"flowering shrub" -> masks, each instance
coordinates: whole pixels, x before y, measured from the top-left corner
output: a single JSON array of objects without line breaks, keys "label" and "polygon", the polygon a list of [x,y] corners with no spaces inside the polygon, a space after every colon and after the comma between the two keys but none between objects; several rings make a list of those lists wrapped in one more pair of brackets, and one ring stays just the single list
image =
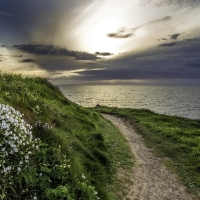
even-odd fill
[{"label": "flowering shrub", "polygon": [[33,139],[32,133],[31,130],[32,127],[23,120],[23,114],[11,107],[7,105],[1,104],[0,105],[0,160],[1,161],[0,168],[4,176],[8,176],[11,171],[16,171],[14,172],[20,171],[22,167],[25,168],[29,165],[29,157],[34,153],[33,149],[39,149],[38,142],[39,139]]},{"label": "flowering shrub", "polygon": [[1,177],[0,181],[1,185],[3,181],[5,188],[5,183],[9,183],[9,187],[11,187],[12,183],[11,179],[23,169],[25,169],[29,167],[31,161],[31,157],[33,157],[35,153],[39,148],[39,139],[34,139],[31,131],[32,127],[23,120],[23,114],[16,110],[12,107],[8,105],[0,104],[0,169],[1,173],[0,177]]},{"label": "flowering shrub", "polygon": [[[82,175],[82,180],[80,180],[75,177],[71,177],[68,171],[70,167],[69,162],[66,158],[66,156],[61,153],[61,147],[57,148],[50,147],[46,144],[43,143],[38,139],[33,138],[32,131],[32,127],[24,121],[22,114],[9,105],[0,104],[0,199],[4,200],[9,199],[25,199],[29,200],[42,199],[65,199],[74,200],[79,198],[88,200],[99,199],[94,187],[89,185],[85,179],[85,175]],[[51,130],[54,126],[47,124],[49,123],[42,124],[39,120],[35,125],[44,131]]]}]

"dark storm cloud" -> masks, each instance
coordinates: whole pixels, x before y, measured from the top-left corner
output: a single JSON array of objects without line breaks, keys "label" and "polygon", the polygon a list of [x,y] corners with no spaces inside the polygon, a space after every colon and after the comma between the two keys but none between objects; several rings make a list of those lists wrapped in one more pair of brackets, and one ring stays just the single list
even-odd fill
[{"label": "dark storm cloud", "polygon": [[176,69],[172,70],[173,69],[167,70],[159,69],[154,70],[153,68],[144,70],[127,68],[128,69],[120,68],[122,69],[109,70],[111,69],[93,70],[89,70],[85,71],[77,72],[76,73],[83,76],[89,80],[89,79],[94,80],[125,80],[144,79],[177,79],[181,78],[182,79],[186,79],[191,78],[198,79],[200,71],[198,69],[198,73],[195,71],[190,71],[189,69],[184,71],[180,69]]},{"label": "dark storm cloud", "polygon": [[95,64],[87,64],[90,62],[79,61],[78,63],[77,60],[74,60],[69,57],[61,56],[63,57],[43,56],[38,56],[37,59],[37,64],[39,67],[40,68],[50,72],[55,71],[53,70],[60,71],[72,70],[87,69],[102,68],[102,66],[98,61],[95,65],[96,60],[94,63]]},{"label": "dark storm cloud", "polygon": [[170,36],[171,39],[175,40],[182,34],[174,34]]},{"label": "dark storm cloud", "polygon": [[104,67],[108,65],[107,64],[99,62],[86,62],[88,63],[83,63],[90,66]]},{"label": "dark storm cloud", "polygon": [[191,59],[187,62],[186,62],[185,66],[189,67],[193,67],[197,68],[195,67],[200,68],[200,59],[198,58],[196,59],[191,60]]},{"label": "dark storm cloud", "polygon": [[[200,74],[200,68],[199,66],[200,60],[198,60],[200,56],[199,49],[199,38],[192,38],[180,41],[179,45],[172,46],[168,48],[167,47],[163,48],[159,47],[152,48],[145,51],[132,54],[126,54],[122,57],[119,57],[115,59],[98,62],[85,63],[89,66],[89,70],[86,66],[84,71],[74,72],[80,76],[72,76],[71,79],[78,81],[86,81],[90,82],[95,81],[117,80],[122,81],[126,81],[139,79],[144,80],[150,79],[159,81],[160,79],[164,80],[177,79],[184,80],[183,83],[187,79],[195,80],[199,80]],[[66,77],[67,81],[71,78]],[[103,65],[98,65],[101,63]],[[94,70],[92,69],[97,68]]]},{"label": "dark storm cloud", "polygon": [[170,43],[165,43],[158,45],[161,47],[169,47],[177,45],[179,43],[172,42]]},{"label": "dark storm cloud", "polygon": [[35,62],[35,60],[31,59],[27,58],[29,59],[25,59],[18,62],[25,63]]},{"label": "dark storm cloud", "polygon": [[200,57],[199,50],[199,38],[192,38],[190,39],[186,39],[179,42],[167,43],[162,44],[163,48],[159,47],[152,48],[145,51],[132,54],[128,54],[118,58],[114,60],[107,60],[106,62],[109,68],[98,70],[88,70],[77,73],[81,75],[80,79],[96,80],[120,80],[143,79],[199,79],[200,75],[200,67],[198,58]]},{"label": "dark storm cloud", "polygon": [[184,42],[190,42],[188,43],[193,42],[200,42],[200,37],[197,38],[185,39]]},{"label": "dark storm cloud", "polygon": [[164,43],[157,46],[162,47],[171,47],[177,45],[187,44],[192,45],[192,44],[196,45],[196,42],[200,42],[200,36],[199,38],[195,38],[187,39],[177,42]]},{"label": "dark storm cloud", "polygon": [[182,55],[182,53],[180,52],[174,52],[172,53],[161,53],[152,55],[137,57],[139,58],[135,58],[136,60],[145,61],[160,61],[169,60],[167,61],[171,60],[175,60],[179,59]]},{"label": "dark storm cloud", "polygon": [[110,56],[114,54],[107,52],[106,52],[95,52],[95,55],[100,56]]},{"label": "dark storm cloud", "polygon": [[140,0],[140,5],[145,5],[151,3],[152,3],[158,6],[168,6],[178,8],[176,9],[188,7],[191,8],[199,7],[200,5],[200,4],[199,0]]},{"label": "dark storm cloud", "polygon": [[73,16],[72,17],[73,8],[77,6],[83,5],[89,1],[87,0],[72,1],[70,0],[41,0],[22,0],[18,1],[14,0],[0,0],[0,12],[1,10],[0,19],[1,29],[0,34],[0,38],[4,40],[4,42],[9,44],[20,43],[27,42],[25,43],[36,42],[42,42],[46,44],[58,44],[55,42],[63,42],[60,40],[64,37],[63,34],[66,27],[71,21]]},{"label": "dark storm cloud", "polygon": [[163,40],[168,40],[168,39],[172,40],[176,40],[181,34],[177,33],[177,34],[168,35],[169,38],[161,38],[157,39],[158,41]]},{"label": "dark storm cloud", "polygon": [[186,66],[191,67],[199,67],[200,69],[200,62],[193,62],[191,63],[187,63]]},{"label": "dark storm cloud", "polygon": [[[148,22],[139,26],[129,29],[125,29],[125,28],[119,30],[119,31],[112,33],[108,33],[107,36],[111,38],[127,38],[131,37],[135,35],[134,32],[135,31],[140,28],[147,25],[152,24],[160,23],[165,22],[171,20],[171,16],[168,16],[161,18],[151,21]],[[125,32],[129,32],[130,33],[125,33]]]},{"label": "dark storm cloud", "polygon": [[111,38],[117,38],[122,39],[131,37],[134,35],[132,33],[124,34],[123,35],[120,31],[120,33],[108,33],[107,36]]},{"label": "dark storm cloud", "polygon": [[75,51],[67,50],[66,48],[62,48],[57,46],[52,45],[34,44],[24,44],[20,45],[13,45],[13,47],[21,51],[32,54],[37,55],[43,55],[60,56],[64,56],[73,57],[78,60],[96,60],[100,59],[100,58],[93,54],[87,53],[88,52]]}]

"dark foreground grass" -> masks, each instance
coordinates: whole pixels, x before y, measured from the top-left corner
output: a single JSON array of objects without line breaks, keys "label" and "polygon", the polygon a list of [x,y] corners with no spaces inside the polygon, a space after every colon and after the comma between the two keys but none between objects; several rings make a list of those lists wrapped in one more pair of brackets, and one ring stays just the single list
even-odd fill
[{"label": "dark foreground grass", "polygon": [[165,163],[172,169],[177,172],[180,178],[188,189],[199,197],[200,197],[200,120],[194,120],[173,116],[169,116],[161,114],[157,114],[148,110],[142,109],[124,109],[104,107],[95,108],[96,111],[106,113],[118,115],[128,118],[136,128],[138,132],[144,137],[146,145],[154,151],[158,155],[163,158]]},{"label": "dark foreground grass", "polygon": [[[116,174],[117,168],[133,164],[133,159],[127,142],[120,132],[116,128],[93,109],[89,109],[81,107],[65,98],[61,92],[44,78],[36,77],[31,78],[13,74],[0,74],[0,104],[7,104],[24,114],[24,120],[29,124],[33,126],[33,135],[41,139],[43,144],[48,145],[37,156],[38,163],[33,164],[43,170],[42,176],[36,169],[31,175],[31,170],[27,171],[28,175],[21,175],[20,179],[20,183],[15,180],[12,184],[12,190],[7,186],[8,180],[0,174],[0,199],[30,199],[25,196],[28,195],[22,188],[23,187],[30,191],[35,191],[34,196],[37,191],[41,193],[38,199],[97,199],[98,197],[103,200],[111,199],[115,199],[112,190]],[[59,170],[55,171],[53,158],[57,159],[58,169]],[[64,171],[66,160],[70,166],[65,173]],[[47,130],[42,126],[46,123],[52,127]],[[44,192],[41,192],[39,186],[42,181],[46,183],[42,185]],[[47,181],[48,177],[52,177],[53,181],[50,185]],[[5,161],[0,158],[1,167]],[[8,196],[6,192],[13,193]],[[61,175],[67,179],[65,181]],[[35,179],[35,185],[32,183]],[[95,193],[95,195],[89,193],[91,192]]]}]

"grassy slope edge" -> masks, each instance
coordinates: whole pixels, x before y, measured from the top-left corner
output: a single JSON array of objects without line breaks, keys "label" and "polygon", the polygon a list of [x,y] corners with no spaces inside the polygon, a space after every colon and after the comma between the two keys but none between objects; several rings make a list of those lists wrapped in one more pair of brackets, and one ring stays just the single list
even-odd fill
[{"label": "grassy slope edge", "polygon": [[130,149],[126,140],[120,132],[116,128],[93,109],[89,109],[81,107],[65,98],[58,88],[53,85],[43,78],[37,77],[23,77],[20,75],[4,73],[5,74],[0,73],[0,104],[7,104],[24,113],[24,120],[34,127],[35,123],[39,120],[43,123],[54,124],[55,122],[55,127],[46,134],[41,134],[40,131],[33,129],[33,135],[39,138],[50,147],[59,148],[62,153],[70,160],[70,175],[72,180],[75,176],[79,181],[82,177],[86,177],[87,184],[94,186],[98,193],[99,198],[104,200],[111,199],[115,199],[113,192],[113,184],[115,179],[117,168],[125,166],[133,165],[133,158],[131,154]]},{"label": "grassy slope edge", "polygon": [[94,109],[99,112],[121,116],[128,118],[137,130],[144,138],[147,147],[152,148],[153,152],[159,156],[162,157],[166,165],[176,172],[189,190],[190,191],[200,197],[200,120],[195,120],[183,118],[182,117],[170,116],[155,113],[146,109],[112,108],[102,106]]}]

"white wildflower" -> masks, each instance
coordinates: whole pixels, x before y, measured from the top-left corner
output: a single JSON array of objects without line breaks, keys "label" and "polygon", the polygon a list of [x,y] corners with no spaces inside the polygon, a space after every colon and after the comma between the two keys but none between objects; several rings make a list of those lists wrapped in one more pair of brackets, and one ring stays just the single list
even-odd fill
[{"label": "white wildflower", "polygon": [[5,147],[4,146],[1,150],[1,151],[5,151]]},{"label": "white wildflower", "polygon": [[[35,149],[36,144],[38,143],[39,139],[34,139],[31,131],[32,127],[24,121],[25,120],[21,117],[25,116],[18,111],[15,110],[15,109],[8,105],[0,104],[0,134],[1,138],[0,145],[0,158],[1,162],[0,167],[0,172],[4,174],[6,178],[6,176],[11,177],[11,174],[17,169],[18,173],[19,171],[20,173],[22,164],[23,164],[23,169],[24,167],[26,168],[29,164],[29,155],[31,155]],[[12,160],[6,158],[12,154]],[[17,161],[19,157],[20,161],[17,165],[16,163],[16,159]],[[39,150],[39,146],[37,145],[37,146]],[[14,170],[13,172],[11,171]]]},{"label": "white wildflower", "polygon": [[84,179],[87,178],[83,175],[85,174],[82,174],[82,178]]}]

